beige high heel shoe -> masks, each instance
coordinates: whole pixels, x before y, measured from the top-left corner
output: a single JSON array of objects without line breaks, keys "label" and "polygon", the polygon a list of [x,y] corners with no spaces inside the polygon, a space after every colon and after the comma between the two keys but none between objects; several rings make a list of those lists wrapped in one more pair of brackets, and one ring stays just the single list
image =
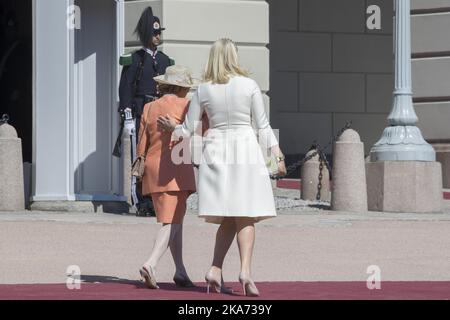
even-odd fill
[{"label": "beige high heel shoe", "polygon": [[207,284],[207,294],[210,294],[211,290],[211,288],[213,288],[215,293],[232,294],[233,290],[224,286],[224,283],[222,275],[220,273],[220,277],[215,277],[211,269],[205,276],[205,280]]},{"label": "beige high heel shoe", "polygon": [[259,291],[256,286],[254,282],[249,276],[242,274],[240,274],[239,279],[239,280],[243,287],[243,290],[244,296],[253,297],[257,297],[260,295]]},{"label": "beige high heel shoe", "polygon": [[142,281],[144,281],[146,285],[149,289],[159,289],[159,287],[157,284],[156,279],[154,275],[154,273],[151,267],[150,266],[148,267],[144,266],[139,270],[141,277]]},{"label": "beige high heel shoe", "polygon": [[207,294],[210,294],[210,288],[212,287],[215,291],[217,293],[221,293],[222,287],[220,277],[219,279],[215,278],[211,270],[205,275],[205,280],[207,283]]}]

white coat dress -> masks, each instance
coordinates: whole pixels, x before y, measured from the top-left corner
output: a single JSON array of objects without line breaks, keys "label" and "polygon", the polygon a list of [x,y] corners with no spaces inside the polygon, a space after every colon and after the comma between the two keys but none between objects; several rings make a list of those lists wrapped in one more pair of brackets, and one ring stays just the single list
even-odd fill
[{"label": "white coat dress", "polygon": [[[204,111],[209,119],[209,129],[206,135],[202,140],[202,151],[198,177],[199,216],[212,223],[221,223],[224,217],[246,217],[253,218],[255,222],[276,216],[273,192],[269,174],[263,154],[278,143],[265,112],[264,103],[260,88],[254,80],[246,77],[237,76],[230,79],[229,84],[214,84],[210,82],[201,84],[193,97],[184,123],[177,126],[172,136],[172,141],[177,141],[181,138],[190,138],[198,129]],[[252,118],[255,127],[252,127]]]}]

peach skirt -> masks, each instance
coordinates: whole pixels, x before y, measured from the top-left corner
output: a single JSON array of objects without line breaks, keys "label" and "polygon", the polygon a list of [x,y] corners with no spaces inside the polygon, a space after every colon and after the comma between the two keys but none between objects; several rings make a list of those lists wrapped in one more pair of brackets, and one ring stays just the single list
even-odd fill
[{"label": "peach skirt", "polygon": [[190,191],[176,191],[172,192],[152,193],[151,195],[156,213],[158,223],[169,224],[182,224],[183,222],[187,207],[187,200],[190,194]]}]

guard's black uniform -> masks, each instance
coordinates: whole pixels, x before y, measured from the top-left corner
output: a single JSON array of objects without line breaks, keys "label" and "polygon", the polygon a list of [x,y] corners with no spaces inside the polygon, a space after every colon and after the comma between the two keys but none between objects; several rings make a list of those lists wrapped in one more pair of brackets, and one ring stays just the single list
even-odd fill
[{"label": "guard's black uniform", "polygon": [[[168,56],[156,49],[153,51],[147,47],[155,44],[154,39],[159,36],[164,29],[161,25],[159,18],[153,15],[153,11],[151,7],[147,7],[143,12],[136,28],[135,32],[138,36],[143,48],[133,53],[131,56],[127,55],[121,57],[121,64],[123,67],[119,89],[119,112],[124,115],[123,111],[128,108],[132,109],[135,122],[136,137],[132,137],[132,160],[136,159],[135,148],[139,141],[140,127],[141,118],[145,104],[158,99],[157,85],[154,77],[165,74],[166,68],[174,63]],[[138,215],[154,215],[151,203],[151,199],[145,199],[140,193],[141,185],[133,176],[132,185],[132,191],[133,201],[138,211]],[[113,155],[121,154],[115,151],[117,146],[120,151],[120,138],[119,136]]]},{"label": "guard's black uniform", "polygon": [[[132,54],[132,64],[123,68],[121,78],[119,90],[120,104],[120,109],[132,108],[136,119],[136,131],[139,135],[139,128],[140,120],[143,110],[144,105],[152,100],[151,97],[155,97],[158,98],[157,86],[154,77],[165,74],[166,68],[172,64],[170,58],[162,52],[157,51],[156,56],[154,57],[144,49],[140,49]],[[135,97],[133,97],[134,90],[133,85],[139,65],[144,58],[144,63],[142,77],[137,88]]]},{"label": "guard's black uniform", "polygon": [[[120,100],[119,107],[119,111],[128,108],[132,109],[135,120],[136,134],[136,144],[138,144],[140,138],[139,134],[141,118],[145,104],[159,98],[157,90],[157,85],[154,77],[165,74],[166,68],[174,63],[166,54],[156,50],[156,54],[147,49],[140,49],[132,54],[132,63],[123,67],[119,89],[119,94]],[[137,183],[136,188],[136,195],[138,199],[138,204],[136,204],[138,211],[138,215],[154,215],[151,198],[143,197],[141,193],[141,183]],[[136,76],[139,71],[139,65],[143,62],[141,77]],[[135,89],[136,78],[140,79]]]}]

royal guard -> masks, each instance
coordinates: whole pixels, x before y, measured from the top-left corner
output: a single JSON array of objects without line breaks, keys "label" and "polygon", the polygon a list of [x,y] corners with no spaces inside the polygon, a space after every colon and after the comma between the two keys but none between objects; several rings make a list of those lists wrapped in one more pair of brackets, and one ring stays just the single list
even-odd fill
[{"label": "royal guard", "polygon": [[[175,62],[157,48],[162,44],[161,38],[163,29],[161,26],[160,19],[154,15],[151,6],[144,10],[136,27],[135,31],[142,45],[142,48],[132,53],[121,56],[120,63],[123,67],[120,83],[119,92],[120,99],[119,112],[121,115],[121,130],[114,149],[114,156],[121,157],[121,139],[124,128],[131,139],[131,157],[133,164],[136,158],[136,146],[139,141],[138,132],[144,105],[150,102],[154,101],[160,97],[157,86],[154,78],[165,73],[167,67],[174,64]],[[151,199],[142,196],[140,182],[133,177],[131,193],[133,204],[136,208],[137,216],[154,216],[154,212]]]}]

